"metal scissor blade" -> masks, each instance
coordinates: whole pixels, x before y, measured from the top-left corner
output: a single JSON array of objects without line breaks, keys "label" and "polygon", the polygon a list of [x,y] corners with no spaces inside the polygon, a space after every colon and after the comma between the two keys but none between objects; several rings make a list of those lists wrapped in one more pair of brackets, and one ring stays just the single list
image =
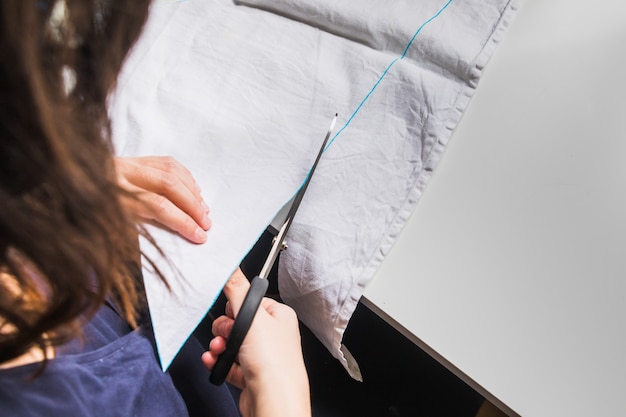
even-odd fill
[{"label": "metal scissor blade", "polygon": [[295,196],[292,204],[287,216],[286,222],[290,223],[299,207],[302,200],[315,171],[321,157],[324,152],[331,134],[333,130],[337,120],[338,114],[335,114],[332,120],[321,147],[311,168],[304,182],[299,191]]},{"label": "metal scissor blade", "polygon": [[[322,145],[310,170],[303,184],[300,189],[292,199],[287,203],[283,207],[275,217],[268,228],[272,232],[271,228],[277,231],[274,242],[263,267],[259,275],[262,278],[267,278],[282,246],[286,234],[298,209],[316,168],[326,147],[337,120],[338,114],[335,114],[330,126],[327,132]],[[282,216],[285,211],[286,215]],[[280,220],[283,220],[281,225]]]},{"label": "metal scissor blade", "polygon": [[268,232],[269,232],[274,236],[278,235],[279,232],[286,220],[295,199],[295,194],[280,210],[276,215],[270,224],[267,228]]}]

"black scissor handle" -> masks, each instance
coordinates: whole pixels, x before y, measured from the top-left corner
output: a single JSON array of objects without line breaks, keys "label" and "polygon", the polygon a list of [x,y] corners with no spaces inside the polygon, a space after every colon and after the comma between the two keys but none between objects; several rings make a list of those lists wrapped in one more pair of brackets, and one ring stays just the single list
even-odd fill
[{"label": "black scissor handle", "polygon": [[221,385],[225,380],[244,340],[252,324],[254,318],[261,302],[266,293],[269,283],[267,279],[256,276],[252,281],[243,303],[236,317],[230,334],[226,343],[226,349],[218,358],[215,365],[212,370],[209,378],[211,383],[215,385]]}]

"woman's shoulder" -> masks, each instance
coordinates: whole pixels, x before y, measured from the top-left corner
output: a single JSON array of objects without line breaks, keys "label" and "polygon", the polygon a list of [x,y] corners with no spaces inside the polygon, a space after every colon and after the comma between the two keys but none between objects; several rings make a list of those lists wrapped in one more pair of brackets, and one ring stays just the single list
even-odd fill
[{"label": "woman's shoulder", "polygon": [[58,349],[56,357],[45,364],[37,363],[0,370],[0,400],[3,410],[14,416],[61,415],[70,417],[77,416],[118,416],[122,415],[143,416],[187,416],[186,408],[169,375],[162,372],[156,358],[153,346],[146,331],[142,329],[131,330],[110,307],[106,306],[85,326],[84,337]]}]

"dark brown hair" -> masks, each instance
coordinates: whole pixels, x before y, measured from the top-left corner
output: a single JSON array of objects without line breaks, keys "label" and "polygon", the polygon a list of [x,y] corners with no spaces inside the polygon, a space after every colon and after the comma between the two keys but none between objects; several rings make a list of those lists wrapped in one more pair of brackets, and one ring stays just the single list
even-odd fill
[{"label": "dark brown hair", "polygon": [[150,0],[1,0],[0,9],[0,270],[4,278],[0,280],[0,363],[20,355],[33,346],[57,345],[80,333],[81,320],[97,311],[107,297],[111,297],[127,320],[134,325],[139,296],[138,283],[132,278],[131,261],[138,259],[136,224],[120,203],[122,192],[116,183],[106,102],[127,52],[139,35],[149,9]]}]

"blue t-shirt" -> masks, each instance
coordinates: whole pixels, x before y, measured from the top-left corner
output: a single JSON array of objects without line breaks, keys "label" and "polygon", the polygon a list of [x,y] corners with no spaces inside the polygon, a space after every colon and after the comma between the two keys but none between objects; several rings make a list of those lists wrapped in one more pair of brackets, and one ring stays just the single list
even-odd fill
[{"label": "blue t-shirt", "polygon": [[198,400],[193,400],[193,392],[187,395],[193,402],[192,410],[188,410],[182,395],[177,389],[170,375],[161,371],[155,353],[150,333],[145,327],[132,331],[114,310],[105,305],[85,327],[83,340],[77,340],[56,349],[56,357],[50,360],[42,374],[35,375],[41,364],[33,364],[0,370],[0,417],[45,416],[82,417],[89,416],[142,417],[174,417],[192,414],[238,416],[238,410],[227,386],[215,387],[208,384],[208,374],[200,360],[202,349],[186,346],[177,359],[177,368],[186,370],[181,376],[187,379],[186,385],[193,387],[197,395],[204,395],[199,405],[213,410],[198,410]]}]

